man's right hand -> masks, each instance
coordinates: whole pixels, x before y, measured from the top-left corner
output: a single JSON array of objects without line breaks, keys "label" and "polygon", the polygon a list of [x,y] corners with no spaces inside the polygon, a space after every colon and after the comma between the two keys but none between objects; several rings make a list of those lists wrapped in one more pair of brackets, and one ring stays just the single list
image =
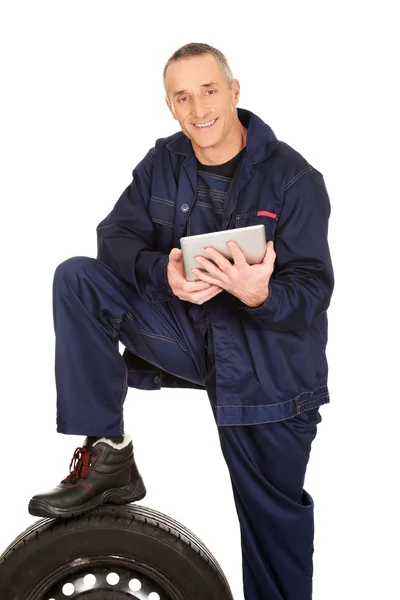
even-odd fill
[{"label": "man's right hand", "polygon": [[167,267],[168,282],[173,292],[179,299],[187,301],[200,305],[209,300],[224,290],[218,286],[200,280],[196,281],[187,281],[185,277],[182,252],[179,248],[173,248],[169,255],[169,261]]}]

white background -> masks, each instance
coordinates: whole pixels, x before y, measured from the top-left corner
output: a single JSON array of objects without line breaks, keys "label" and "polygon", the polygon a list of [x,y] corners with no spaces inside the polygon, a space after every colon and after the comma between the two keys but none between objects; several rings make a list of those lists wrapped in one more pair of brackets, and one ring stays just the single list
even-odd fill
[{"label": "white background", "polygon": [[[397,570],[399,525],[397,496],[399,402],[398,373],[398,248],[395,239],[399,225],[398,161],[399,97],[394,95],[398,69],[394,12],[389,2],[190,2],[155,3],[87,1],[20,1],[0,3],[1,105],[1,445],[0,552],[32,521],[26,509],[31,496],[57,484],[66,475],[73,450],[83,438],[55,433],[54,342],[51,287],[54,269],[60,262],[73,255],[96,256],[96,226],[110,210],[131,179],[131,171],[158,139],[178,130],[164,102],[161,71],[170,55],[181,45],[193,41],[213,44],[225,54],[241,87],[240,107],[252,110],[271,126],[277,137],[295,148],[324,175],[332,206],[329,238],[337,283],[329,312],[329,384],[332,403],[321,408],[322,422],[312,449],[305,487],[315,501],[314,599],[318,600],[399,598]],[[219,561],[231,585],[235,600],[243,600],[239,530],[228,476],[206,392],[190,390],[142,392],[130,388],[125,407],[126,431],[133,435],[137,460],[149,493],[142,503],[176,518],[202,538]]]}]

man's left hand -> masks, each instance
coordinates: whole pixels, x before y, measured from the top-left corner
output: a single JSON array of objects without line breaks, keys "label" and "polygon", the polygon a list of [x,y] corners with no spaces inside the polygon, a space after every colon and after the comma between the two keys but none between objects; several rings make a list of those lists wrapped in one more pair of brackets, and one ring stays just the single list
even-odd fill
[{"label": "man's left hand", "polygon": [[233,258],[233,264],[216,250],[209,247],[204,250],[208,257],[217,264],[201,256],[195,256],[196,261],[200,263],[207,273],[193,267],[192,272],[201,280],[220,287],[238,298],[249,307],[256,307],[262,305],[268,297],[268,284],[273,271],[276,256],[273,241],[267,242],[266,251],[262,263],[253,265],[247,263],[245,257],[235,241],[227,242]]}]

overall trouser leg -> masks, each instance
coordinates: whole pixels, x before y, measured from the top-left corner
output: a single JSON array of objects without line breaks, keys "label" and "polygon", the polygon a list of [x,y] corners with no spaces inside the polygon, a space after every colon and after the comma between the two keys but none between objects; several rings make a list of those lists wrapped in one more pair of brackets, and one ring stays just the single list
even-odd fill
[{"label": "overall trouser leg", "polygon": [[241,531],[244,595],[246,600],[312,600],[312,589],[314,539],[314,503],[312,497],[303,487],[312,443],[317,433],[317,425],[322,419],[318,409],[312,409],[287,420],[250,426],[218,427],[221,446],[230,474],[235,502]]},{"label": "overall trouser leg", "polygon": [[55,271],[53,287],[54,322],[56,337],[57,431],[61,433],[96,436],[117,436],[124,432],[123,415],[123,406],[127,391],[127,370],[125,362],[119,351],[119,341],[133,353],[161,369],[195,383],[203,383],[206,372],[206,360],[201,337],[194,329],[181,301],[176,297],[152,306],[140,297],[136,289],[121,278],[104,263],[94,258],[74,257],[62,262]]}]

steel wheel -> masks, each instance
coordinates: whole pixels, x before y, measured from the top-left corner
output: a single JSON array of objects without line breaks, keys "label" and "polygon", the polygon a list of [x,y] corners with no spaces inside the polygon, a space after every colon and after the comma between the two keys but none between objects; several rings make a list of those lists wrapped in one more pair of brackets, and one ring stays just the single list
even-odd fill
[{"label": "steel wheel", "polygon": [[37,590],[31,596],[32,600],[64,600],[68,598],[72,600],[124,600],[128,598],[132,600],[182,600],[182,596],[165,576],[146,565],[137,565],[123,557],[109,556],[96,556],[79,559],[75,566],[67,565],[51,573],[40,582]]}]

